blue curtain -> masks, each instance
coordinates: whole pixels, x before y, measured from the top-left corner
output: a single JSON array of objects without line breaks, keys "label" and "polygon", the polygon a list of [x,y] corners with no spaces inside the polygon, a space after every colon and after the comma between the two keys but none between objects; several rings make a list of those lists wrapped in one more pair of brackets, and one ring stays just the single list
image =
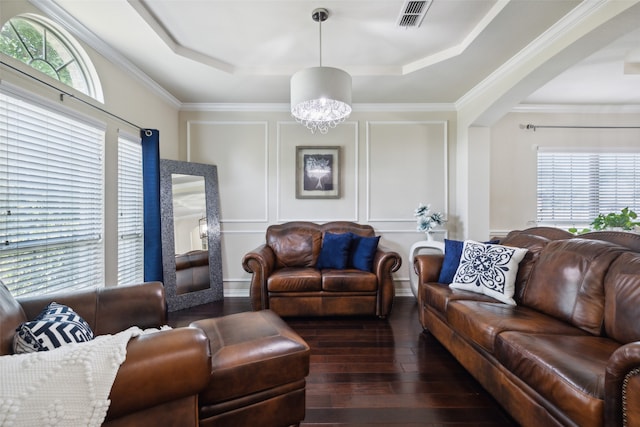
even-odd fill
[{"label": "blue curtain", "polygon": [[142,145],[144,208],[144,281],[163,281],[160,203],[159,134],[158,130],[142,129],[141,133]]}]

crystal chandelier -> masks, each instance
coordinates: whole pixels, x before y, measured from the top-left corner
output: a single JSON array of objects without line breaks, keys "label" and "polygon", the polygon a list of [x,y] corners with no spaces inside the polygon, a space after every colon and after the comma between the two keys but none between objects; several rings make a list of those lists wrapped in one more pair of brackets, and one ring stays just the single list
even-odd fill
[{"label": "crystal chandelier", "polygon": [[312,19],[319,24],[320,62],[319,67],[313,67],[300,70],[291,77],[291,113],[294,118],[313,132],[318,131],[323,134],[327,133],[330,128],[334,128],[345,120],[351,114],[351,93],[352,87],[351,76],[346,72],[340,69],[322,66],[322,23],[329,17],[328,9],[320,8],[312,11]]}]

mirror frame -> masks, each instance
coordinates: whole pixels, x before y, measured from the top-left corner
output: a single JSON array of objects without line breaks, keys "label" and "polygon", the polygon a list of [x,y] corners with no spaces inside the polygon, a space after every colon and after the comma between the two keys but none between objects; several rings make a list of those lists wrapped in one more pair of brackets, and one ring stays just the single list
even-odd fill
[{"label": "mirror frame", "polygon": [[[164,159],[160,159],[160,191],[163,275],[168,311],[174,311],[223,299],[223,290],[221,244],[221,236],[219,216],[219,199],[217,169],[215,165],[204,164]],[[206,208],[210,287],[203,290],[182,294],[177,294],[173,203],[172,174],[203,176],[205,185],[205,204]]]}]

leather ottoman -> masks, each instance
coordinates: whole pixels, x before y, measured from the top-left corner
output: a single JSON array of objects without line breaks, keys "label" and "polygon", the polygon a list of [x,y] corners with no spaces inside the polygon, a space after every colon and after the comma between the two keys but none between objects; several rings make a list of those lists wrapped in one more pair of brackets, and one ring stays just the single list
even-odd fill
[{"label": "leather ottoman", "polygon": [[298,424],[305,418],[305,379],[309,371],[310,347],[280,318],[270,310],[247,312],[193,322],[190,326],[203,330],[211,342],[212,366],[209,384],[199,395],[199,414],[201,427],[242,426],[258,425],[266,427],[285,427]]}]

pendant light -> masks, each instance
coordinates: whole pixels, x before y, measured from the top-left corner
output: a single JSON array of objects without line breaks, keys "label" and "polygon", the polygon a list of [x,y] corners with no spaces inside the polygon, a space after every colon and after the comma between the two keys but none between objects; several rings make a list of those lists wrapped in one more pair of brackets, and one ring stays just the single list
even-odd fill
[{"label": "pendant light", "polygon": [[294,118],[313,132],[318,131],[323,134],[327,133],[330,128],[334,128],[348,117],[352,111],[351,104],[352,78],[348,73],[341,69],[322,66],[322,24],[329,16],[328,9],[320,8],[312,11],[312,19],[319,24],[319,45],[320,57],[319,66],[303,69],[294,74],[291,79],[291,113]]}]

